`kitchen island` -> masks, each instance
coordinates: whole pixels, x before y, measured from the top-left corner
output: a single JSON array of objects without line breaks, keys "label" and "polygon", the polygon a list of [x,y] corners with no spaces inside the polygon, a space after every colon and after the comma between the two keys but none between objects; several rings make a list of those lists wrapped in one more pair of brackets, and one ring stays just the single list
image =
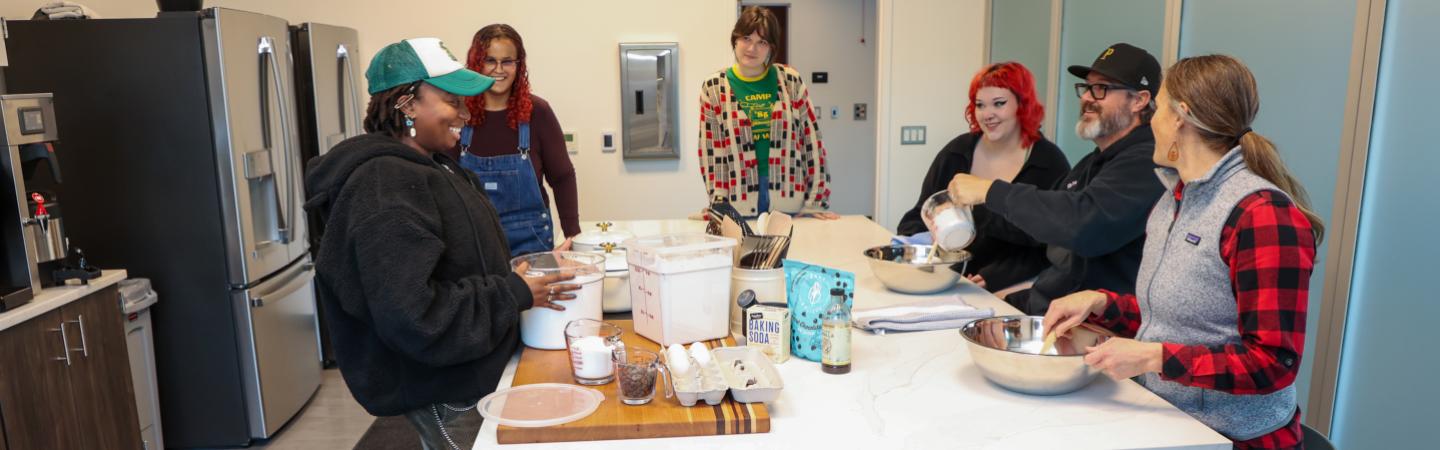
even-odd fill
[{"label": "kitchen island", "polygon": [[[1058,396],[1033,396],[1011,392],[986,380],[972,362],[962,337],[954,330],[876,335],[853,330],[851,374],[839,375],[824,374],[817,363],[795,358],[777,366],[786,384],[778,400],[770,405],[771,432],[759,434],[497,446],[495,422],[484,422],[473,448],[615,449],[850,448],[880,449],[979,448],[1032,449],[1123,448],[1230,448],[1232,442],[1132,381],[1114,381],[1102,375],[1080,391]],[[900,294],[887,290],[871,272],[862,250],[888,243],[892,233],[862,216],[846,216],[836,221],[797,219],[789,258],[854,272],[856,276],[855,309],[862,309],[958,295],[974,307],[995,309],[997,315],[1019,314],[1017,310],[979,287],[963,282],[950,291],[924,296]],[[615,226],[640,236],[686,231],[703,232],[705,222],[681,220],[615,222]],[[518,351],[499,382],[499,388],[510,387],[519,359]],[[674,402],[661,394],[655,401]]]}]

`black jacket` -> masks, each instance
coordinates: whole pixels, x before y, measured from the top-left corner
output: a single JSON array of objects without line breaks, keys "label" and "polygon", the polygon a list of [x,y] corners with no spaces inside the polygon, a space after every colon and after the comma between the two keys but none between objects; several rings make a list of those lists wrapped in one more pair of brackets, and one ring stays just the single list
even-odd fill
[{"label": "black jacket", "polygon": [[1164,190],[1156,174],[1152,158],[1154,139],[1149,125],[1141,125],[1103,151],[1096,149],[1086,156],[1051,190],[1040,190],[1033,186],[995,182],[988,192],[985,206],[1036,240],[1047,245],[1047,258],[1051,265],[1039,274],[1032,289],[1012,294],[1005,299],[1026,314],[1043,315],[1052,299],[1081,290],[1105,289],[1121,293],[1133,293],[1143,248],[1146,218]]},{"label": "black jacket", "polygon": [[508,267],[509,250],[493,206],[477,187],[475,179],[444,155],[427,157],[391,137],[371,133],[349,139],[309,163],[305,185],[309,196],[304,209],[323,225],[316,255],[318,296],[326,311],[325,321],[331,333],[337,361],[349,389],[361,405],[372,415],[390,416],[435,403],[476,399],[493,391],[518,342],[519,313],[533,302],[525,282]]},{"label": "black jacket", "polygon": [[[966,249],[974,255],[965,269],[965,275],[979,273],[985,280],[990,289],[1002,289],[1030,278],[1047,266],[1043,246],[1013,226],[1003,223],[1004,219],[983,208],[975,208],[976,238]],[[936,156],[922,184],[921,194],[914,207],[903,216],[897,228],[897,234],[908,235],[927,231],[920,214],[924,202],[934,193],[945,190],[956,173],[970,173],[979,136],[973,133],[967,133],[954,138]],[[1066,157],[1056,145],[1042,137],[1033,144],[1031,153],[1013,181],[1048,189],[1071,169]]]}]

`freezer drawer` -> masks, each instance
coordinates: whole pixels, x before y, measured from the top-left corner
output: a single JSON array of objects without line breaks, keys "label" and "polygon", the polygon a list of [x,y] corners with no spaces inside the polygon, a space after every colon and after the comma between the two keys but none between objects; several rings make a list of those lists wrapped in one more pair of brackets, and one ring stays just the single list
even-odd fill
[{"label": "freezer drawer", "polygon": [[252,437],[259,439],[269,438],[299,411],[319,387],[321,372],[313,281],[315,272],[307,256],[279,273],[248,290],[236,291],[235,300],[240,322],[242,359],[248,418]]}]

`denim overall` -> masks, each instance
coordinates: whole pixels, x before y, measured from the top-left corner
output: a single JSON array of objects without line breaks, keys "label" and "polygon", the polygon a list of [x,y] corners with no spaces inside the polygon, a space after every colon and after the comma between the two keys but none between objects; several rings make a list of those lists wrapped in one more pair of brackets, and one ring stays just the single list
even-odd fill
[{"label": "denim overall", "polygon": [[533,165],[529,159],[530,147],[530,128],[528,123],[520,123],[518,127],[518,154],[487,157],[477,156],[468,152],[474,128],[467,125],[461,131],[461,166],[475,174],[480,181],[484,192],[495,206],[508,241],[512,257],[554,249],[552,225],[549,209],[543,200]]}]

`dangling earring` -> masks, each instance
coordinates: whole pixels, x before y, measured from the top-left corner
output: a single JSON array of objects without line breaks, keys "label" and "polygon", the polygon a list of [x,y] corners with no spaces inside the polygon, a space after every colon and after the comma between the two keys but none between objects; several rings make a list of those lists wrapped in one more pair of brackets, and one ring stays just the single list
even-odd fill
[{"label": "dangling earring", "polygon": [[[1180,156],[1178,149],[1178,142],[1174,142],[1171,147],[1168,151],[1166,156],[1168,160],[1173,162],[1178,160]],[[413,135],[413,129],[412,131],[412,137]]]},{"label": "dangling earring", "polygon": [[416,135],[416,131],[414,127],[414,122],[412,117],[406,116],[405,123],[406,127],[409,129],[408,133],[411,138],[414,138]]}]

